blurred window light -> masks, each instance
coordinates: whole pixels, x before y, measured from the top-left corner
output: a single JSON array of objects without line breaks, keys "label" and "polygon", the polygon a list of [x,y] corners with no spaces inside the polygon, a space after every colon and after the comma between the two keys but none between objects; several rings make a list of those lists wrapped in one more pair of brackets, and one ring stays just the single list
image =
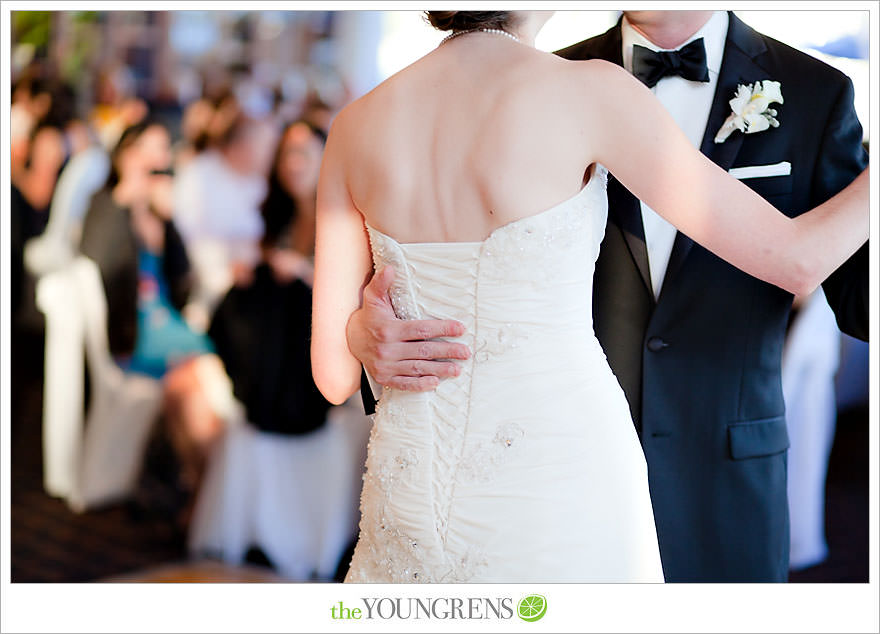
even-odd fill
[{"label": "blurred window light", "polygon": [[800,49],[811,48],[819,49],[843,38],[850,37],[855,44],[861,40],[864,44],[856,44],[854,53],[863,46],[867,58],[868,18],[868,11],[849,10],[837,11],[800,10],[794,11],[735,11],[736,15],[756,30],[766,35]]},{"label": "blurred window light", "polygon": [[184,57],[197,57],[209,52],[218,41],[220,33],[216,20],[209,11],[174,11],[169,33],[169,40],[173,49]]},{"label": "blurred window light", "polygon": [[535,45],[538,49],[550,52],[555,51],[602,33],[616,24],[620,11],[556,11],[540,31],[536,39]]},{"label": "blurred window light", "polygon": [[747,24],[762,33],[809,54],[840,70],[852,80],[854,85],[854,102],[857,115],[863,127],[863,138],[869,140],[869,105],[870,87],[869,83],[868,44],[869,12],[864,10],[819,11],[815,10],[782,11],[735,11],[736,15]]},{"label": "blurred window light", "polygon": [[386,79],[434,49],[445,35],[431,26],[424,17],[424,11],[386,11],[384,17],[384,22],[378,50],[378,68],[380,81]]},{"label": "blurred window light", "polygon": [[37,48],[32,43],[21,43],[13,46],[11,58],[12,62],[12,67],[15,73],[26,67],[33,59]]},{"label": "blurred window light", "polygon": [[[433,50],[447,34],[437,30],[428,23],[422,11],[386,11],[384,17],[384,21],[378,53],[378,66],[380,79],[384,80]],[[614,25],[619,15],[619,11],[557,11],[540,32],[536,40],[536,48],[547,51],[553,51],[601,33]]]},{"label": "blurred window light", "polygon": [[281,35],[286,25],[287,21],[286,13],[281,11],[260,11],[258,14],[258,19],[256,27],[256,37],[262,40],[271,40],[276,38]]}]

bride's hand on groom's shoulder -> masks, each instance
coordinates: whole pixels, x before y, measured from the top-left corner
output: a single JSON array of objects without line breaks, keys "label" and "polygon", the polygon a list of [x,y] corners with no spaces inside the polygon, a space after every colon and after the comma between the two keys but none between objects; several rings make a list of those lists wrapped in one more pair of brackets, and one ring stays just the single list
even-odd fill
[{"label": "bride's hand on groom's shoulder", "polygon": [[369,374],[381,384],[392,388],[413,391],[427,391],[435,388],[441,379],[459,376],[460,369],[453,359],[469,359],[469,348],[463,344],[431,340],[440,337],[458,337],[465,333],[463,324],[453,320],[401,320],[395,314],[389,293],[394,277],[394,270],[389,266],[377,272],[364,288],[362,306],[350,316],[346,333],[350,351],[364,366]]}]

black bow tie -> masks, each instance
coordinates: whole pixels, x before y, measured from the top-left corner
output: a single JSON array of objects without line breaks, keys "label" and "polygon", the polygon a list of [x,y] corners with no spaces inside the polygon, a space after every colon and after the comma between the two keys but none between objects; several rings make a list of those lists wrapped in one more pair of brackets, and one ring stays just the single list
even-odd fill
[{"label": "black bow tie", "polygon": [[678,75],[689,80],[703,82],[709,82],[709,76],[703,39],[699,38],[677,50],[671,51],[654,51],[639,45],[633,45],[632,63],[633,75],[643,82],[650,88],[656,85],[661,78],[671,75]]}]

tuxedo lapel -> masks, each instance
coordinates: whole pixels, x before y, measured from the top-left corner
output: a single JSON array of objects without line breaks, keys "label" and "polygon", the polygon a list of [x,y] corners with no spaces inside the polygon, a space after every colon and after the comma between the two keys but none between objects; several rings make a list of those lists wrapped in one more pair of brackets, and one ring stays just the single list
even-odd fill
[{"label": "tuxedo lapel", "polygon": [[654,298],[652,286],[640,201],[612,176],[608,181],[607,191],[609,220],[615,224],[621,231],[647,291],[653,302]]},{"label": "tuxedo lapel", "polygon": [[[732,166],[744,140],[744,134],[740,132],[733,133],[722,143],[714,143],[715,135],[731,111],[729,101],[734,97],[738,84],[747,84],[766,79],[773,79],[766,76],[766,71],[755,61],[756,57],[766,50],[766,45],[760,35],[729,12],[729,23],[723,58],[713,102],[700,148],[701,152],[725,170],[729,170]],[[693,245],[693,241],[683,233],[677,232],[661,290],[660,297],[681,268]]]},{"label": "tuxedo lapel", "polygon": [[622,36],[621,32],[622,16],[615,26],[607,31],[602,37],[595,50],[594,57],[606,60],[623,67],[622,46]]},{"label": "tuxedo lapel", "polygon": [[615,26],[598,36],[577,43],[555,52],[555,54],[566,59],[575,60],[602,59],[622,66],[622,37],[621,32],[622,16]]}]

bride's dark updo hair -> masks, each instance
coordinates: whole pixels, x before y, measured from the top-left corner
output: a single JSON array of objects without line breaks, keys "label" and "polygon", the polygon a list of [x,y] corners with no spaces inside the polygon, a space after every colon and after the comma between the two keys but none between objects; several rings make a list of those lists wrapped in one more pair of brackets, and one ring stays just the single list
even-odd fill
[{"label": "bride's dark updo hair", "polygon": [[510,26],[513,20],[513,12],[509,11],[425,11],[428,21],[436,28],[441,31],[453,31],[453,32],[484,28],[489,29],[503,29]]}]

